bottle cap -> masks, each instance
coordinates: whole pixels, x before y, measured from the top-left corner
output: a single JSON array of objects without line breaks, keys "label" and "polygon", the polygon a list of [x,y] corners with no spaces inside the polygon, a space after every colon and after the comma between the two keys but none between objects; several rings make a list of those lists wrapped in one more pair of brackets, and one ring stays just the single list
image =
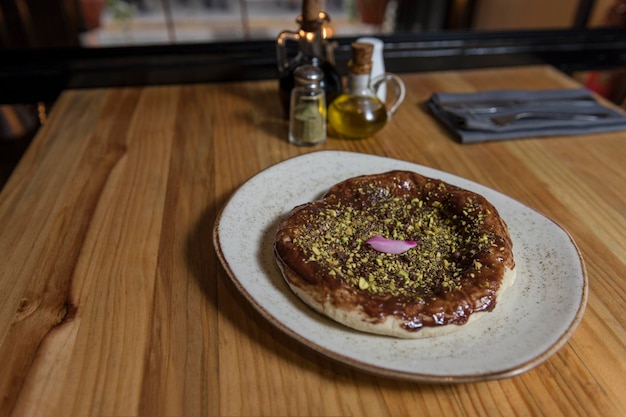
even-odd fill
[{"label": "bottle cap", "polygon": [[361,42],[353,42],[351,45],[352,54],[352,58],[349,64],[350,71],[355,74],[367,74],[371,72],[372,64],[373,45],[371,43]]},{"label": "bottle cap", "polygon": [[302,65],[294,70],[294,73],[293,73],[296,85],[300,86],[319,87],[321,82],[324,77],[322,70],[318,67],[311,65]]},{"label": "bottle cap", "polygon": [[302,4],[302,15],[304,21],[315,21],[319,19],[319,14],[322,10],[322,0],[304,0]]},{"label": "bottle cap", "polygon": [[298,17],[297,22],[301,25],[301,29],[307,32],[315,32],[320,28],[324,21],[330,21],[329,16],[323,11],[322,4],[322,0],[304,0],[302,4],[302,14]]}]

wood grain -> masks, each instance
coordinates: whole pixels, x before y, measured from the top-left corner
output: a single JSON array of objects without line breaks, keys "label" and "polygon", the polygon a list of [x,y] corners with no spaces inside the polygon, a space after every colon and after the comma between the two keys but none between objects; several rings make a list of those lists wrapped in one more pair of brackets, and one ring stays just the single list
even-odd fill
[{"label": "wood grain", "polygon": [[[373,138],[357,141],[330,140],[316,148],[297,148],[287,143],[287,122],[282,119],[274,81],[65,91],[0,195],[0,295],[0,416],[108,415],[177,416],[498,416],[626,416],[626,280],[626,188],[622,179],[626,157],[626,133],[521,140],[461,146],[424,110],[423,103],[434,91],[469,91],[521,87],[541,89],[578,86],[575,82],[548,66],[401,75],[407,86],[407,98],[391,122]],[[584,319],[570,341],[545,363],[518,376],[496,381],[454,385],[415,384],[370,375],[323,357],[285,335],[260,316],[231,283],[215,256],[211,235],[217,213],[237,188],[259,171],[285,159],[320,149],[338,149],[381,155],[419,163],[471,179],[510,196],[552,218],[572,235],[585,259],[589,278],[589,300]]]}]

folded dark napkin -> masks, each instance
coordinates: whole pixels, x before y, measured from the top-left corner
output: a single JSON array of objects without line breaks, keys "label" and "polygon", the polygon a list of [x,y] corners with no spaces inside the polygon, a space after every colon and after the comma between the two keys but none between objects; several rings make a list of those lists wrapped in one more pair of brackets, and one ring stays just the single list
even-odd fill
[{"label": "folded dark napkin", "polygon": [[519,90],[502,90],[474,93],[434,93],[426,104],[435,116],[463,143],[469,143],[530,137],[540,137],[566,135],[577,135],[622,130],[626,130],[626,116],[620,112],[598,102],[590,91],[582,88],[576,89],[542,90],[535,91]]}]

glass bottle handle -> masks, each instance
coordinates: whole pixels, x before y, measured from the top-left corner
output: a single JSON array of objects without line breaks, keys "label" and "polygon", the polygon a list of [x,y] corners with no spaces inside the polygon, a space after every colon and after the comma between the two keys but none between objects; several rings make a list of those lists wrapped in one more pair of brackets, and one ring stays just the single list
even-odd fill
[{"label": "glass bottle handle", "polygon": [[389,90],[387,90],[387,101],[384,106],[388,108],[387,113],[388,119],[389,121],[403,101],[406,93],[405,86],[401,78],[394,74],[390,73],[384,73],[371,80],[372,89],[377,93],[379,88],[383,85],[389,85],[393,86],[393,94],[391,100],[389,97]]},{"label": "glass bottle handle", "polygon": [[300,35],[296,32],[284,31],[279,34],[277,41],[277,60],[278,68],[281,73],[288,67],[289,63],[287,56],[286,42],[291,40],[296,42],[300,40]]}]

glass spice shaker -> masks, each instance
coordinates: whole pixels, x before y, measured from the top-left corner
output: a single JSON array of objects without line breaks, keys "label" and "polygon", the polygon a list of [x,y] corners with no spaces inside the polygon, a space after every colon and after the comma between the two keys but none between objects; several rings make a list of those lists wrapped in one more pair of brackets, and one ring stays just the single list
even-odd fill
[{"label": "glass spice shaker", "polygon": [[326,102],[325,93],[321,85],[324,75],[321,69],[315,66],[309,65],[304,65],[297,68],[294,73],[295,86],[291,93],[289,128],[289,142],[299,146],[310,146],[323,143],[326,139]]}]

